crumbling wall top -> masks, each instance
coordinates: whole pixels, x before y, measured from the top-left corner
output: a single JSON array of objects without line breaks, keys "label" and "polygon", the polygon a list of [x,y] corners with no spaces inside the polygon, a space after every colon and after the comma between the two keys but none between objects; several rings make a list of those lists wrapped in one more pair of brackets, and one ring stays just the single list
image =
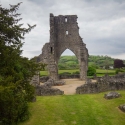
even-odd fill
[{"label": "crumbling wall top", "polygon": [[50,18],[54,18],[55,23],[60,24],[60,23],[63,24],[61,23],[65,24],[68,23],[66,24],[71,23],[69,24],[73,23],[77,23],[77,17],[78,19],[77,15],[62,15],[54,16],[51,12],[50,14]]}]

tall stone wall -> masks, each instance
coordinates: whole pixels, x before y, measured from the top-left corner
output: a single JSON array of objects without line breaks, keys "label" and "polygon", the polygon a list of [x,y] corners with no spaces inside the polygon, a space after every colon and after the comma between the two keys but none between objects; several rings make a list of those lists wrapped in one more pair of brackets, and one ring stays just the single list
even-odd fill
[{"label": "tall stone wall", "polygon": [[58,62],[62,53],[67,49],[71,50],[76,56],[79,62],[80,74],[80,79],[82,80],[86,80],[87,75],[88,63],[88,51],[85,43],[83,43],[82,39],[79,34],[79,28],[77,22],[77,16],[75,15],[63,15],[55,16],[52,14],[50,14],[50,39],[49,43],[46,43],[43,48],[42,50],[42,54],[39,57],[40,61],[45,63],[48,64],[49,75],[51,79],[56,80],[58,80],[59,79],[58,74]]}]

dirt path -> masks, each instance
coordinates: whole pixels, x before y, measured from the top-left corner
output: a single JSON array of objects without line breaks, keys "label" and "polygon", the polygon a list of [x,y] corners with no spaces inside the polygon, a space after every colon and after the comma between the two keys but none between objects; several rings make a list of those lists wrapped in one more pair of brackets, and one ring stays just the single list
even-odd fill
[{"label": "dirt path", "polygon": [[71,95],[76,93],[76,89],[79,85],[80,86],[86,82],[82,81],[78,80],[80,79],[62,79],[65,81],[65,85],[61,86],[53,86],[53,88],[57,88],[65,92],[63,93],[66,95]]}]

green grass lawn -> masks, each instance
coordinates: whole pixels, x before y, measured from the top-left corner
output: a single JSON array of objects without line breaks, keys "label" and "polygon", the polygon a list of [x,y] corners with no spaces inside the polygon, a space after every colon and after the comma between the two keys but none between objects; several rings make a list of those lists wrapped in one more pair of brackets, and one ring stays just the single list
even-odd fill
[{"label": "green grass lawn", "polygon": [[45,96],[37,97],[37,101],[34,103],[30,103],[30,110],[31,116],[29,120],[25,122],[20,124],[21,125],[125,125],[125,113],[121,112],[118,108],[119,105],[125,103],[125,91],[119,91],[122,95],[122,97],[115,99],[109,100],[103,99],[104,93],[96,94],[92,94],[74,95],[70,95],[50,96]]},{"label": "green grass lawn", "polygon": [[96,69],[96,74],[99,78],[99,76],[104,76],[105,74],[109,74],[111,76],[116,74],[115,71],[116,70],[110,70],[100,69]]},{"label": "green grass lawn", "polygon": [[48,71],[40,71],[40,76],[48,76]]},{"label": "green grass lawn", "polygon": [[[115,75],[115,70],[110,70],[100,69],[96,69],[97,76],[103,76],[107,73],[110,75]],[[76,70],[60,70],[58,71],[59,73],[60,74],[64,72],[68,72],[72,74],[74,72],[79,71],[79,69],[74,69]],[[47,76],[48,75],[48,71],[40,71],[40,76]]]},{"label": "green grass lawn", "polygon": [[115,73],[115,70],[110,70],[100,69],[96,69],[96,72],[99,73]]},{"label": "green grass lawn", "polygon": [[113,73],[115,76],[115,70],[110,70],[100,69],[96,69],[96,73],[99,74],[107,74],[107,73],[112,75]]},{"label": "green grass lawn", "polygon": [[[79,69],[75,69],[77,70],[59,70],[58,73],[60,74],[66,72],[68,72],[72,74],[74,72],[79,71]],[[40,71],[40,76],[44,76],[48,75],[48,71]]]}]

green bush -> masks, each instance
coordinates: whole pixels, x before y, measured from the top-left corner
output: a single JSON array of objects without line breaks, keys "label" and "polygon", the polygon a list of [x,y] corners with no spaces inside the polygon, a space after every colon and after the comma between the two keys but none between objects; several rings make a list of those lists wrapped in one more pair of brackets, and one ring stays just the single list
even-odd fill
[{"label": "green bush", "polygon": [[96,74],[96,68],[91,66],[88,67],[87,75],[90,76],[94,76],[92,75]]},{"label": "green bush", "polygon": [[7,87],[0,86],[0,123],[1,121],[3,125],[14,125],[29,118],[28,104],[27,104],[25,93],[21,90],[19,89],[21,88],[16,88],[15,86]]}]

